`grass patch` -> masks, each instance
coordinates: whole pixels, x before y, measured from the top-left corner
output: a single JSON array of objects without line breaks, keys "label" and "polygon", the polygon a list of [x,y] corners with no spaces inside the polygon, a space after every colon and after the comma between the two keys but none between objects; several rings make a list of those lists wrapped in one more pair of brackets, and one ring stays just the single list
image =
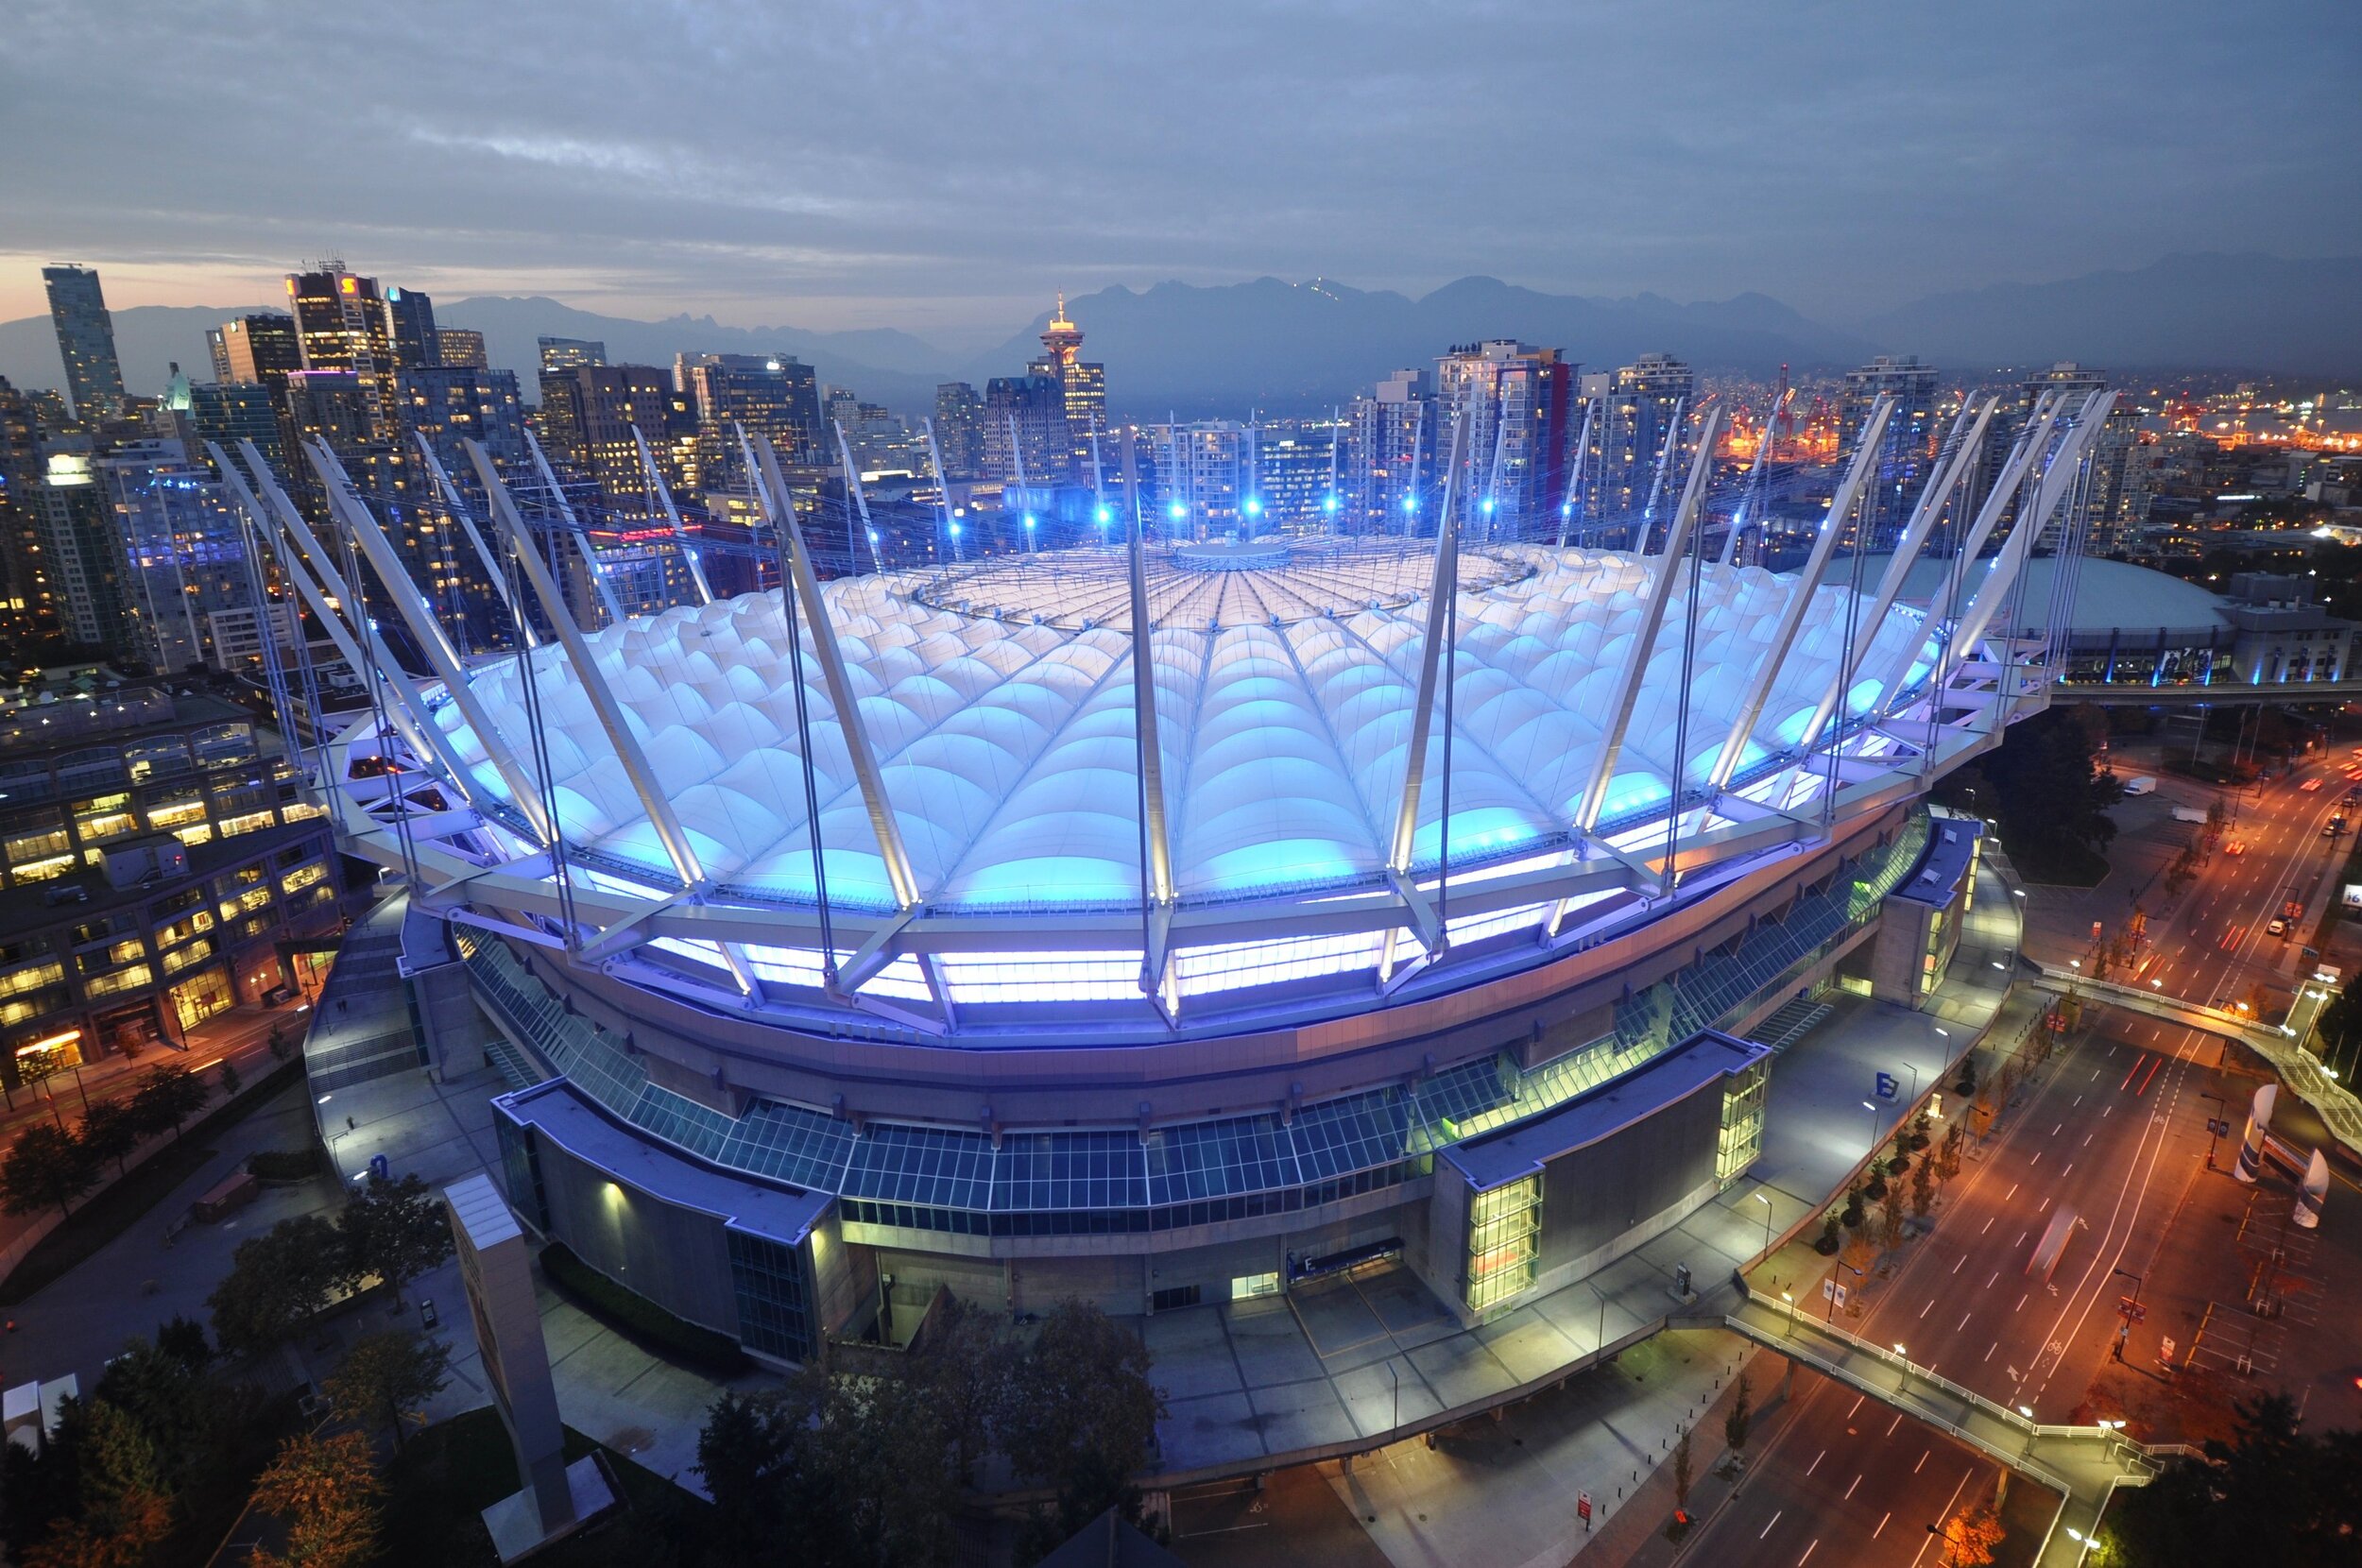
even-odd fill
[{"label": "grass patch", "polygon": [[560,1293],[644,1350],[674,1359],[725,1380],[751,1370],[752,1362],[730,1338],[681,1319],[647,1298],[617,1283],[582,1261],[562,1242],[552,1242],[539,1255],[545,1273]]},{"label": "grass patch", "polygon": [[[388,1467],[384,1560],[390,1563],[434,1563],[439,1568],[488,1568],[499,1560],[480,1518],[483,1508],[519,1490],[522,1483],[507,1436],[495,1409],[486,1406],[429,1428],[409,1440]],[[708,1505],[613,1450],[605,1449],[570,1426],[563,1429],[568,1461],[599,1451],[622,1495],[617,1513],[536,1555],[535,1562],[554,1568],[605,1568],[608,1564],[644,1564],[661,1559],[652,1542],[679,1541]]]},{"label": "grass patch", "polygon": [[231,1126],[302,1077],[302,1063],[293,1060],[278,1067],[239,1095],[186,1127],[177,1138],[84,1202],[36,1245],[0,1285],[0,1304],[17,1305],[82,1263],[118,1236],[202,1167],[216,1150],[206,1145],[207,1137]]}]

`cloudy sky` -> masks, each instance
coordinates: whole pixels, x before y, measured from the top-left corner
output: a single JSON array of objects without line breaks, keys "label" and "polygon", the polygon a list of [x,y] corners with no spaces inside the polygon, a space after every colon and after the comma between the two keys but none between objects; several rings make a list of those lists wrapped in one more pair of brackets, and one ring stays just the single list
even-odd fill
[{"label": "cloudy sky", "polygon": [[1050,289],[1317,275],[1416,293],[1473,272],[1554,291],[1717,298],[1754,288],[1840,323],[1933,290],[2144,264],[2171,250],[2258,248],[2296,257],[2362,252],[2355,161],[2362,140],[2362,12],[2349,0],[2092,0],[1930,5],[1695,0],[1067,4],[1009,0],[402,1],[367,6],[129,0],[6,0],[0,38],[0,319],[42,311],[38,264],[67,258],[101,266],[112,305],[265,301],[291,263],[323,254],[437,295],[544,293],[615,315],[713,314],[727,323],[902,327],[952,347],[996,339],[1036,312]]}]

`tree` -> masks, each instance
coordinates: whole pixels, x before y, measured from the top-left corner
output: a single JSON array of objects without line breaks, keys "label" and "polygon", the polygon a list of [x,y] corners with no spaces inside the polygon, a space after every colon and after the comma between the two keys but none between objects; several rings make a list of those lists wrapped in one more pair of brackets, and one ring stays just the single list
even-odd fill
[{"label": "tree", "polygon": [[171,1529],[171,1507],[153,1441],[131,1416],[105,1400],[93,1400],[77,1454],[81,1503],[80,1517],[56,1525],[49,1535],[26,1554],[27,1568],[133,1568],[143,1562]]},{"label": "tree", "polygon": [[782,1390],[766,1389],[750,1395],[726,1389],[710,1407],[698,1436],[696,1466],[712,1504],[706,1535],[709,1558],[719,1562],[758,1561],[767,1552],[779,1550],[795,1526],[807,1523],[789,1510],[786,1496],[793,1477],[786,1464],[801,1425],[790,1423]]},{"label": "tree", "polygon": [[145,1130],[153,1133],[171,1127],[177,1139],[184,1123],[203,1107],[208,1095],[201,1082],[180,1064],[164,1063],[151,1067],[144,1074],[130,1102]]},{"label": "tree", "polygon": [[200,1370],[212,1360],[214,1354],[202,1324],[177,1312],[173,1317],[158,1326],[154,1340],[157,1350],[196,1371]]},{"label": "tree", "polygon": [[1943,1568],[1983,1568],[1995,1560],[1995,1549],[2006,1540],[2006,1531],[1991,1503],[1980,1503],[1963,1509],[1943,1527],[1929,1526],[1944,1540]]},{"label": "tree", "polygon": [[1994,810],[2014,861],[2032,877],[2057,872],[2089,876],[2116,830],[2106,810],[2123,797],[2121,782],[2097,765],[2097,746],[2105,736],[2106,717],[2085,708],[2054,708],[2011,726],[2002,746],[1980,760],[1977,768],[1992,784]]},{"label": "tree", "polygon": [[136,1113],[121,1100],[103,1100],[91,1105],[77,1133],[82,1148],[94,1163],[112,1162],[118,1166],[118,1175],[128,1174],[128,1159],[144,1138]]},{"label": "tree", "polygon": [[70,1216],[72,1202],[87,1191],[96,1179],[96,1164],[90,1150],[75,1136],[51,1123],[34,1123],[26,1128],[0,1166],[0,1204],[12,1214],[25,1214],[54,1204]]},{"label": "tree", "polygon": [[1693,1479],[1691,1436],[1687,1429],[1683,1429],[1673,1449],[1673,1474],[1677,1511],[1686,1511]]},{"label": "tree", "polygon": [[1958,1176],[1963,1153],[1965,1134],[1962,1123],[1956,1119],[1949,1123],[1944,1136],[1941,1143],[1939,1156],[1940,1174],[1946,1182]]},{"label": "tree", "polygon": [[353,1278],[376,1275],[388,1286],[398,1309],[404,1286],[453,1255],[454,1247],[446,1209],[416,1174],[406,1174],[397,1181],[372,1177],[350,1197],[337,1223]]},{"label": "tree", "polygon": [[[1140,1338],[1095,1306],[1069,1297],[1050,1311],[1032,1344],[1013,1360],[996,1423],[1004,1452],[1018,1476],[1061,1486],[1090,1477],[1127,1477],[1146,1464],[1154,1446],[1156,1422],[1166,1414],[1161,1393],[1149,1382],[1150,1357]],[[1088,1518],[1120,1499],[1109,1497]]]},{"label": "tree", "polygon": [[1934,1160],[1924,1156],[1915,1165],[1910,1174],[1910,1205],[1913,1215],[1923,1219],[1930,1213],[1934,1200]]},{"label": "tree", "polygon": [[221,1064],[219,1075],[220,1086],[225,1099],[234,1099],[242,1089],[243,1082],[234,1062],[225,1058]]},{"label": "tree", "polygon": [[259,1478],[252,1497],[255,1509],[281,1521],[285,1526],[284,1551],[281,1555],[256,1549],[248,1560],[260,1568],[358,1568],[377,1559],[383,1485],[374,1469],[367,1439],[359,1432],[347,1432],[326,1439],[307,1433],[285,1440],[275,1462]]},{"label": "tree", "polygon": [[403,1422],[419,1419],[415,1413],[447,1385],[451,1352],[449,1344],[406,1328],[382,1331],[359,1338],[322,1386],[339,1409],[358,1417],[364,1412],[384,1420],[393,1432],[398,1449],[403,1444]]},{"label": "tree", "polygon": [[339,1286],[350,1283],[350,1264],[336,1226],[317,1214],[293,1218],[241,1244],[234,1253],[231,1273],[208,1299],[215,1339],[226,1354],[257,1355],[284,1341],[327,1303]]},{"label": "tree", "polygon": [[2234,1561],[2270,1562],[2277,1568],[2321,1568],[2353,1561],[2353,1521],[2362,1520],[2362,1434],[2345,1428],[2306,1436],[2298,1429],[2294,1402],[2282,1393],[2237,1404],[2234,1440],[2208,1440],[2201,1456],[2170,1459],[2148,1486],[2117,1493],[2098,1532],[2107,1549],[2101,1560],[2140,1564],[2144,1568],[2196,1568]]},{"label": "tree", "polygon": [[1897,1188],[1888,1192],[1879,1202],[1878,1235],[1880,1246],[1890,1252],[1900,1248],[1903,1236],[1904,1194]]},{"label": "tree", "polygon": [[954,1448],[959,1481],[968,1482],[975,1462],[990,1445],[992,1415],[1002,1398],[1009,1369],[1009,1355],[991,1314],[947,1292],[937,1300],[928,1316],[921,1352],[915,1361],[914,1372],[937,1406]]},{"label": "tree", "polygon": [[1734,1455],[1742,1456],[1749,1437],[1753,1412],[1751,1403],[1751,1379],[1742,1370],[1737,1382],[1735,1402],[1725,1418],[1725,1440]]}]

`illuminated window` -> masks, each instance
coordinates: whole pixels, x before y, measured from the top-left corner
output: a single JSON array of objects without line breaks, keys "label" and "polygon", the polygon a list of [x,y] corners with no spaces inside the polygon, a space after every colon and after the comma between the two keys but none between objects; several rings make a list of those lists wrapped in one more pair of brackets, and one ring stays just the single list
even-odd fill
[{"label": "illuminated window", "polygon": [[1233,1277],[1231,1284],[1231,1296],[1234,1301],[1279,1295],[1281,1289],[1279,1274],[1275,1271]]},{"label": "illuminated window", "polygon": [[1469,1204],[1465,1302],[1472,1311],[1481,1314],[1532,1285],[1536,1270],[1542,1194],[1538,1172],[1485,1192],[1472,1194]]},{"label": "illuminated window", "polygon": [[85,988],[89,997],[95,998],[146,986],[152,979],[148,965],[142,963],[111,974],[94,978],[87,981]]}]

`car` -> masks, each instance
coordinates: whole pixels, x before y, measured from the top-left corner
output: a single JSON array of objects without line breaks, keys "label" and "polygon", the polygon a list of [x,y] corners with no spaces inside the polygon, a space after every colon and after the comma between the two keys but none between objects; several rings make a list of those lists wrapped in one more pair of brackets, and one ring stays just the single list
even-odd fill
[{"label": "car", "polygon": [[2267,928],[2267,934],[2276,937],[2285,937],[2287,931],[2287,923],[2284,918],[2275,917],[2268,924]]},{"label": "car", "polygon": [[2305,793],[2311,793],[2318,792],[2321,787],[2322,782],[2319,777],[2305,779],[2299,787],[2300,791]]},{"label": "car", "polygon": [[2248,848],[2247,841],[2241,840],[2232,840],[2225,847],[2226,854],[2234,857],[2245,854]]}]

